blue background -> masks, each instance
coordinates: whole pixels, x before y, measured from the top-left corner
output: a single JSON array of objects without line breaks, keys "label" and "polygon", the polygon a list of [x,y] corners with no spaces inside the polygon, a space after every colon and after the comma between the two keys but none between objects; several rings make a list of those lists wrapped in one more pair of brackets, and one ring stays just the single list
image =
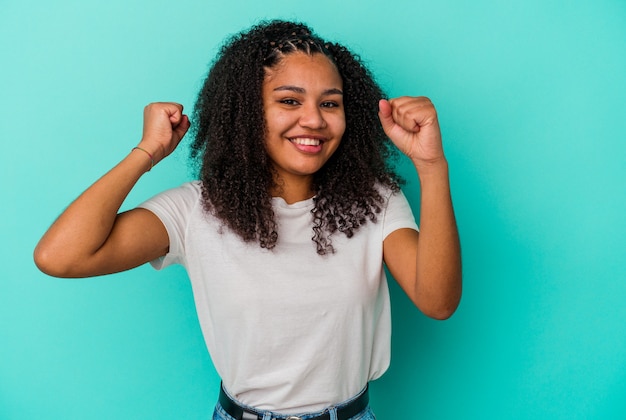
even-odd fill
[{"label": "blue background", "polygon": [[[569,1],[424,0],[372,2],[356,1],[240,1],[220,2],[140,0],[84,1],[0,1],[0,162],[2,203],[0,263],[0,419],[208,419],[220,386],[201,336],[186,275],[178,266],[159,273],[146,266],[121,274],[85,280],[56,280],[36,271],[31,253],[39,237],[68,203],[130,150],[141,137],[143,105],[156,100],[179,101],[190,110],[208,65],[224,38],[262,19],[279,17],[304,20],[323,36],[347,44],[367,62],[390,95],[427,95],[435,102],[440,115],[463,249],[465,291],[459,311],[447,322],[430,321],[415,309],[394,283],[392,287],[394,326],[392,366],[385,376],[372,384],[372,404],[380,419],[617,419],[626,417],[626,288],[624,211],[626,207],[626,3],[619,0]],[[184,146],[142,179],[123,207],[128,209],[151,195],[190,178]],[[410,182],[405,189],[416,211],[420,195],[413,171],[404,160],[399,166]]]}]

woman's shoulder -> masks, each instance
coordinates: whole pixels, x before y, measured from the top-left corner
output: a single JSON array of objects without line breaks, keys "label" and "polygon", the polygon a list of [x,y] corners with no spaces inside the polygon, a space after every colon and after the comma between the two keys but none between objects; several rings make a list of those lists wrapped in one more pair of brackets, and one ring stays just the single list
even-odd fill
[{"label": "woman's shoulder", "polygon": [[202,183],[197,180],[185,182],[176,187],[171,188],[164,191],[160,194],[176,195],[193,196],[200,196],[202,193]]},{"label": "woman's shoulder", "polygon": [[390,185],[384,184],[380,182],[376,182],[374,185],[375,190],[380,194],[386,204],[394,197],[398,196],[403,197],[404,195],[400,187],[394,187]]},{"label": "woman's shoulder", "polygon": [[188,193],[201,194],[202,192],[202,185],[201,181],[197,180],[192,180],[194,181],[189,181],[182,184],[178,187],[184,190],[190,192]]},{"label": "woman's shoulder", "polygon": [[180,210],[184,208],[188,210],[192,209],[201,202],[202,192],[202,185],[200,181],[188,181],[176,187],[170,188],[157,194],[144,202],[139,207],[151,209],[156,207],[167,208],[176,208]]}]

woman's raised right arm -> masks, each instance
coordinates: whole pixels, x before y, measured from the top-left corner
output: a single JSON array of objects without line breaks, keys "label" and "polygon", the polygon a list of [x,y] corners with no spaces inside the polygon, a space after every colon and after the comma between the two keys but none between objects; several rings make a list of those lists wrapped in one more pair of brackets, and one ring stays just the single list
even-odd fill
[{"label": "woman's raised right arm", "polygon": [[164,226],[154,214],[144,209],[135,209],[118,214],[119,208],[140,177],[154,165],[167,156],[175,149],[188,129],[190,124],[187,116],[183,114],[183,106],[175,103],[153,103],[144,108],[144,122],[143,137],[137,148],[132,150],[122,161],[79,196],[58,218],[39,241],[34,253],[35,262],[39,269],[49,275],[59,277],[87,277],[123,271],[143,264],[167,253],[169,246],[169,239]]}]

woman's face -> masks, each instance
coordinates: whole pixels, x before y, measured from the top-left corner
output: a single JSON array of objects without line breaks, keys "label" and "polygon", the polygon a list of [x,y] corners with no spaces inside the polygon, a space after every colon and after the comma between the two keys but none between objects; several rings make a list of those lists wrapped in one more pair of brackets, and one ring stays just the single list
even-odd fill
[{"label": "woman's face", "polygon": [[310,55],[299,52],[286,55],[275,67],[267,69],[262,90],[266,127],[266,150],[282,183],[299,182],[310,182],[313,174],[321,168],[338,148],[345,130],[345,119],[342,88],[342,80],[335,66],[325,55],[318,53]]}]

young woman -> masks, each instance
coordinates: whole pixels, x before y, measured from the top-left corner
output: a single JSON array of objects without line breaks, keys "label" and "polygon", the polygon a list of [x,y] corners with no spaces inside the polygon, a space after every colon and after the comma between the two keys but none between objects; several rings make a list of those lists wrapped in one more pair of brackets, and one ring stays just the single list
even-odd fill
[{"label": "young woman", "polygon": [[[231,38],[218,54],[198,98],[194,113],[192,155],[200,164],[199,180],[159,194],[135,209],[118,214],[120,206],[139,178],[175,149],[191,125],[180,104],[156,102],[145,107],[143,136],[139,144],[115,167],[85,191],[52,225],[35,249],[35,261],[42,271],[58,277],[86,277],[118,272],[150,262],[158,269],[177,262],[185,266],[192,284],[196,306],[205,341],[223,384],[213,419],[374,419],[368,405],[367,384],[388,369],[390,353],[390,305],[383,263],[419,309],[432,318],[445,319],[455,311],[462,293],[459,242],[450,195],[447,160],[444,156],[435,108],[427,98],[405,97],[386,100],[367,69],[343,46],[323,41],[303,24],[272,20]],[[387,162],[395,150],[388,139],[414,163],[422,189],[420,231],[399,186],[399,180]]]}]

